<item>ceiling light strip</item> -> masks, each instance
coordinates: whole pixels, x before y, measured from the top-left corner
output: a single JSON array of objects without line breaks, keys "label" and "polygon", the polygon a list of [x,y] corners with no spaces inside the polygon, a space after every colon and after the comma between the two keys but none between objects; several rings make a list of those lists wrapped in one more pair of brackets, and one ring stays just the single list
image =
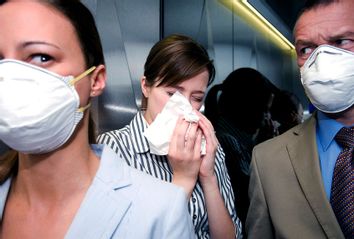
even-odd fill
[{"label": "ceiling light strip", "polygon": [[233,10],[237,14],[245,19],[249,23],[256,27],[262,32],[266,34],[282,48],[286,50],[291,50],[292,52],[295,48],[294,45],[277,30],[270,22],[266,19],[246,0],[231,0],[231,7],[230,4],[230,0],[218,0],[222,3]]}]

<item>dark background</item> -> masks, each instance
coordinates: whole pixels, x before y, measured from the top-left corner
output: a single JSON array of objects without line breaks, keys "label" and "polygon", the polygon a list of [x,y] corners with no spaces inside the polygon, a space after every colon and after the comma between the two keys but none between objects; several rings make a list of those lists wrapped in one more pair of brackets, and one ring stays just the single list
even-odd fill
[{"label": "dark background", "polygon": [[306,0],[265,0],[265,1],[279,16],[289,28],[291,30],[292,30],[299,12],[302,8]]}]

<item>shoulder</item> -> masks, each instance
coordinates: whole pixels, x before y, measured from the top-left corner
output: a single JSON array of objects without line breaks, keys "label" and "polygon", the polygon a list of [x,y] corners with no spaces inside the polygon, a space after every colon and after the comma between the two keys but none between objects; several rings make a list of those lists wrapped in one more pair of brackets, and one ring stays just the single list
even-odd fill
[{"label": "shoulder", "polygon": [[130,125],[126,125],[126,126],[120,129],[113,130],[105,132],[99,135],[97,140],[102,143],[103,142],[108,140],[108,139],[116,141],[120,139],[125,136],[127,136],[131,134],[131,129]]},{"label": "shoulder", "polygon": [[140,192],[138,193],[149,195],[149,197],[154,198],[161,200],[161,196],[165,197],[163,198],[174,197],[171,195],[182,194],[180,193],[184,194],[186,199],[187,197],[183,189],[173,184],[154,177],[150,175],[139,170],[124,164],[125,170],[129,171],[130,176],[131,174],[131,179],[135,188]]},{"label": "shoulder", "polygon": [[131,133],[131,129],[130,125],[126,125],[126,126],[120,129],[105,132],[99,135],[97,139],[97,143],[99,144],[103,144],[108,145],[111,149],[117,153],[119,152],[124,155],[125,158],[129,158],[127,155],[126,149],[128,148],[127,145],[130,145],[132,140]]},{"label": "shoulder", "polygon": [[270,139],[255,146],[255,149],[260,150],[267,150],[272,148],[275,150],[283,147],[288,144],[298,140],[300,138],[308,135],[309,132],[315,132],[315,129],[316,119],[313,117],[303,123],[296,126],[295,126],[282,134],[276,137]]},{"label": "shoulder", "polygon": [[[121,190],[123,196],[130,199],[132,204],[130,213],[135,216],[131,217],[131,222],[136,225],[151,225],[159,231],[164,231],[163,234],[170,230],[173,234],[181,234],[183,237],[168,237],[171,238],[186,238],[185,235],[192,235],[193,228],[191,223],[191,219],[188,213],[188,200],[185,191],[180,187],[168,182],[156,178],[124,164],[125,171],[129,172],[131,185]],[[164,238],[165,236],[160,235],[159,238]],[[156,235],[151,237],[156,239]],[[176,228],[180,226],[180,230]]]},{"label": "shoulder", "polygon": [[312,142],[315,136],[316,121],[314,117],[312,119],[308,120],[303,123],[296,126],[290,129],[284,133],[278,136],[261,143],[255,146],[253,150],[252,159],[253,160],[264,165],[268,163],[281,163],[284,159],[289,157],[289,148],[292,148],[292,150],[304,150],[304,148]]},{"label": "shoulder", "polygon": [[183,189],[172,184],[158,179],[128,166],[124,166],[130,173],[132,181],[131,186],[126,191],[125,197],[129,198],[132,202],[130,212],[131,218],[128,223],[137,227],[133,230],[132,234],[142,234],[136,238],[146,237],[147,238],[190,238],[194,237],[194,228],[188,212],[188,201],[187,196]]},{"label": "shoulder", "polygon": [[122,194],[136,202],[142,202],[145,204],[157,202],[168,205],[174,197],[181,199],[182,197],[186,202],[186,195],[183,189],[173,184],[158,179],[127,165],[126,161],[118,155],[108,146],[103,146],[99,171],[96,176],[102,183],[109,185],[114,189],[122,189],[114,191]]},{"label": "shoulder", "polygon": [[117,145],[123,144],[128,145],[126,144],[131,144],[131,142],[136,140],[136,138],[140,136],[139,135],[143,134],[143,128],[145,127],[144,122],[143,116],[139,111],[134,117],[129,124],[120,129],[113,130],[109,131],[103,133],[98,136],[97,141],[98,143],[110,145],[111,147],[112,148]]},{"label": "shoulder", "polygon": [[275,152],[287,145],[287,143],[293,140],[294,138],[294,134],[292,130],[291,130],[273,138],[267,140],[255,146],[253,151],[275,151]]},{"label": "shoulder", "polygon": [[275,158],[280,158],[280,153],[286,150],[287,145],[295,140],[296,140],[296,136],[294,133],[293,129],[290,130],[278,136],[271,139],[265,141],[255,146],[253,150],[253,159],[256,160],[260,157],[260,161],[270,160],[274,162]]}]

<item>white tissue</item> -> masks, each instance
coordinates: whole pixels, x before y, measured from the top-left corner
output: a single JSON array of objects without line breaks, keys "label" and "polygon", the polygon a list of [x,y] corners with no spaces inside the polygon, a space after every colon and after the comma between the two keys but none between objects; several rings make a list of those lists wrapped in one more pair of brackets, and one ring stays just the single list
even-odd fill
[{"label": "white tissue", "polygon": [[[183,115],[185,120],[189,122],[198,122],[200,117],[194,112],[192,107],[188,100],[179,92],[177,91],[174,95],[173,94],[165,105],[162,111],[157,115],[155,119],[149,127],[145,130],[144,135],[147,139],[150,147],[150,152],[157,155],[168,155],[169,145],[170,141],[179,116]],[[204,136],[202,139],[201,154],[204,155],[206,151],[206,144]]]}]

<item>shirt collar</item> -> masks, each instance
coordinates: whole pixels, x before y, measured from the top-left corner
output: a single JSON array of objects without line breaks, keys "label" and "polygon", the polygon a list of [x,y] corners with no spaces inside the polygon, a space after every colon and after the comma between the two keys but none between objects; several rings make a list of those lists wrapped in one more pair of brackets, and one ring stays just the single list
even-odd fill
[{"label": "shirt collar", "polygon": [[150,151],[149,145],[147,140],[144,135],[144,132],[148,125],[144,117],[143,116],[142,112],[138,112],[131,122],[130,121],[130,126],[132,137],[132,144],[135,152],[140,153],[145,153]]},{"label": "shirt collar", "polygon": [[327,150],[329,146],[332,142],[334,138],[337,133],[344,125],[343,125],[335,120],[328,117],[325,113],[318,111],[317,116],[317,130],[318,138],[323,149],[325,151]]}]

